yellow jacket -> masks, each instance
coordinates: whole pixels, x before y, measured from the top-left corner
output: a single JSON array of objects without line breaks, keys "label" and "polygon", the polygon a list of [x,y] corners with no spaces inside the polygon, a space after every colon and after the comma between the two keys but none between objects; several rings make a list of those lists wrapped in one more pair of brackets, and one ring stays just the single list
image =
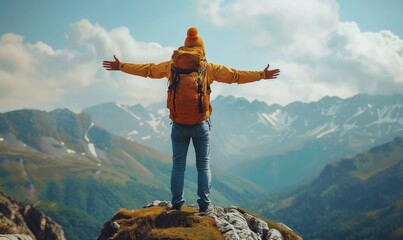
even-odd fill
[{"label": "yellow jacket", "polygon": [[[230,84],[235,83],[242,84],[257,81],[265,78],[265,74],[264,71],[248,71],[232,69],[224,66],[211,63],[207,63],[204,77],[204,81],[207,81],[209,86],[214,81],[221,82]],[[167,61],[156,64],[154,63],[139,64],[129,63],[121,63],[120,68],[123,72],[139,76],[158,79],[161,78],[170,78],[171,72],[171,61]],[[170,119],[176,123],[189,125],[198,123],[208,118],[212,112],[212,108],[209,102],[210,90],[204,100],[204,102],[208,105],[203,113],[194,112],[185,110],[181,112],[173,112],[172,107],[170,104],[170,99],[167,100],[167,106],[170,110]],[[195,73],[197,77],[197,73]]]},{"label": "yellow jacket", "polygon": [[[210,85],[214,81],[226,83],[230,84],[235,83],[242,84],[257,81],[265,78],[265,74],[264,71],[248,71],[232,69],[224,66],[211,63],[208,63],[206,70],[206,78]],[[153,78],[169,78],[171,73],[171,61],[167,61],[158,64],[152,63],[141,64],[127,63],[121,63],[120,67],[121,71],[126,73],[144,77]]]}]

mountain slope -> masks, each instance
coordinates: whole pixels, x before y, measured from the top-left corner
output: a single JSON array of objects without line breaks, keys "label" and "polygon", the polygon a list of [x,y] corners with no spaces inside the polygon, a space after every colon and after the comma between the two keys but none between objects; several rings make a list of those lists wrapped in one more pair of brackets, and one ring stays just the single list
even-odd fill
[{"label": "mountain slope", "polygon": [[[66,109],[60,109],[50,112],[46,112],[34,110],[22,110],[0,114],[0,186],[2,190],[16,199],[34,203],[64,227],[68,239],[94,238],[103,222],[107,218],[120,207],[140,207],[154,199],[170,199],[169,185],[170,179],[171,163],[170,156],[135,142],[110,133],[94,123],[87,114],[76,114]],[[220,204],[239,204],[245,201],[248,196],[254,196],[263,190],[238,177],[225,172],[213,169],[214,178],[212,196],[213,201]],[[190,161],[186,175],[185,189],[189,202],[196,202],[197,174],[194,164]]]},{"label": "mountain slope", "polygon": [[170,121],[168,117],[168,112],[165,107],[155,104],[147,109],[139,104],[133,106],[129,106],[116,103],[107,103],[89,107],[84,109],[83,112],[91,116],[94,121],[108,131],[154,148],[169,154],[171,153],[170,139]]},{"label": "mountain slope", "polygon": [[393,141],[374,148],[367,152],[329,164],[325,167],[317,179],[303,187],[289,192],[261,199],[255,206],[263,216],[274,216],[286,222],[305,238],[310,239],[402,239],[403,233],[403,138],[397,138]]}]

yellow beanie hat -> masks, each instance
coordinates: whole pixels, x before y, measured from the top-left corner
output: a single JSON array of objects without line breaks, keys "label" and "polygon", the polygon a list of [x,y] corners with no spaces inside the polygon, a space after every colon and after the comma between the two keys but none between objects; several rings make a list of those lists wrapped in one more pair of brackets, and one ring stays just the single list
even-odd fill
[{"label": "yellow beanie hat", "polygon": [[198,37],[198,32],[196,28],[194,27],[190,27],[187,32],[187,36],[185,40],[184,45],[186,47],[196,47],[194,46],[201,47],[204,51],[204,43],[201,37],[199,35]]}]

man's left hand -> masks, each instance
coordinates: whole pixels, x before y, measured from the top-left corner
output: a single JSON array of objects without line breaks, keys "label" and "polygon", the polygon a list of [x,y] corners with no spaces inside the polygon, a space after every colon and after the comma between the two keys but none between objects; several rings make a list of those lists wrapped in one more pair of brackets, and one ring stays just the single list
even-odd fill
[{"label": "man's left hand", "polygon": [[264,70],[265,75],[265,79],[275,79],[279,76],[280,72],[280,70],[278,69],[269,70],[269,63],[266,68]]}]

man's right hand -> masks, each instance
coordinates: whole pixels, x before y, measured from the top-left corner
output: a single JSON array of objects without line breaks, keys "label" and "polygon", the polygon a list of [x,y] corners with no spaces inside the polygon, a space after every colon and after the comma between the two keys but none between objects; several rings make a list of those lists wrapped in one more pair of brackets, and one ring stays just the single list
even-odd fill
[{"label": "man's right hand", "polygon": [[109,71],[114,70],[120,70],[120,61],[114,54],[114,57],[115,61],[103,61],[103,67],[107,70]]}]

